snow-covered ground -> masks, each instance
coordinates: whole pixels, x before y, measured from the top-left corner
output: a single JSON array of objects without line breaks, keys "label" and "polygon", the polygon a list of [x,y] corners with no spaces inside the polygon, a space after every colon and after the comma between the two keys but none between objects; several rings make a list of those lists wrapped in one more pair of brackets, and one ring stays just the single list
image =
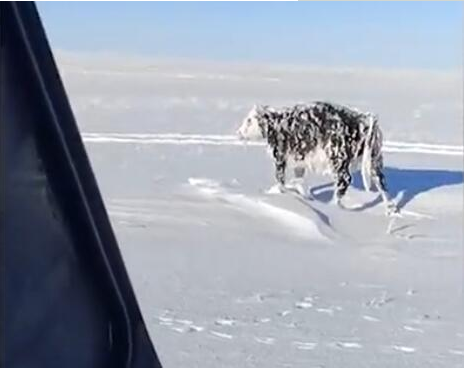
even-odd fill
[{"label": "snow-covered ground", "polygon": [[[462,71],[450,72],[340,69],[207,63],[172,60],[155,60],[58,53],[58,63],[147,324],[157,350],[164,366],[455,366],[463,366],[463,119]],[[376,193],[364,193],[358,177],[348,195],[348,202],[362,204],[351,211],[337,208],[329,202],[332,191],[327,178],[308,177],[314,199],[306,201],[293,195],[270,195],[265,192],[273,183],[272,164],[263,145],[241,145],[232,134],[254,102],[281,105],[325,99],[378,112],[386,140],[385,158],[388,186],[406,214],[403,219],[388,219]]]}]

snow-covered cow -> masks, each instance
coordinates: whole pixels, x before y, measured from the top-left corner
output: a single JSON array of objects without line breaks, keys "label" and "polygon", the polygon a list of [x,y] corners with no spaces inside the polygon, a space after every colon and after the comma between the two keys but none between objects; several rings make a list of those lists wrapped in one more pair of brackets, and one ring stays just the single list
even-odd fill
[{"label": "snow-covered cow", "polygon": [[395,211],[395,206],[388,197],[385,177],[383,173],[382,142],[382,133],[378,125],[378,118],[374,114],[339,105],[326,102],[317,102],[309,104],[300,104],[289,108],[275,109],[268,106],[254,106],[248,114],[237,131],[240,138],[246,140],[266,139],[275,163],[276,177],[279,186],[285,188],[286,167],[293,166],[295,178],[303,178],[306,169],[323,174],[332,175],[335,181],[334,188],[334,201],[339,205],[352,180],[351,172],[356,169],[361,168],[364,187],[368,192],[371,188],[372,182],[380,193],[388,213]]}]

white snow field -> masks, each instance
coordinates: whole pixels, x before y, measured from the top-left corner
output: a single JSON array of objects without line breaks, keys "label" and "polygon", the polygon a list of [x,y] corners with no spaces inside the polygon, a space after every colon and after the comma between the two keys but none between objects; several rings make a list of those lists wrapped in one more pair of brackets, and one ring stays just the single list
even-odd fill
[{"label": "white snow field", "polygon": [[[131,278],[156,349],[164,366],[295,367],[464,367],[463,312],[463,114],[462,71],[452,72],[393,70],[334,69],[311,67],[231,64],[58,53],[58,63]],[[234,136],[235,129],[254,103],[283,105],[315,100],[328,100],[378,112],[384,133],[386,174],[391,195],[396,198],[404,214],[403,218],[387,219],[378,194],[363,192],[360,178],[356,177],[346,199],[352,210],[343,210],[332,205],[330,179],[311,176],[307,178],[313,201],[289,194],[269,194],[265,191],[273,184],[273,166],[263,144],[241,144]]]}]

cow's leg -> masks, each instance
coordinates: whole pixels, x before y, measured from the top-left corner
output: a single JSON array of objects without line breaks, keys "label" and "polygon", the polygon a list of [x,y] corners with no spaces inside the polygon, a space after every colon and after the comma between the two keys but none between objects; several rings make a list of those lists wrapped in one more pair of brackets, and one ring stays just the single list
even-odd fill
[{"label": "cow's leg", "polygon": [[281,187],[285,187],[286,171],[286,161],[284,157],[282,156],[277,156],[279,157],[275,157],[275,177],[277,182]]},{"label": "cow's leg", "polygon": [[373,160],[373,164],[371,176],[374,184],[377,190],[381,195],[386,211],[386,215],[390,215],[398,211],[397,207],[394,202],[390,198],[388,192],[386,181],[383,171],[383,164],[382,157],[379,157],[375,160]]},{"label": "cow's leg", "polygon": [[287,166],[286,159],[285,155],[278,151],[279,150],[274,150],[273,155],[275,167],[275,178],[277,183],[270,188],[267,192],[270,194],[282,193],[285,192],[286,166]]},{"label": "cow's leg", "polygon": [[299,179],[303,179],[305,175],[305,167],[303,165],[299,165],[294,168],[294,174],[295,178]]},{"label": "cow's leg", "polygon": [[341,198],[345,195],[352,180],[352,177],[350,173],[350,158],[348,154],[347,148],[342,140],[336,138],[331,140],[332,144],[329,148],[327,153],[333,173],[335,181],[334,186],[333,202],[341,206]]},{"label": "cow's leg", "polygon": [[351,182],[352,178],[347,164],[342,164],[337,167],[335,174],[335,180],[334,189],[333,202],[338,205],[342,205],[341,201],[343,197],[346,193]]},{"label": "cow's leg", "polygon": [[304,186],[305,167],[303,162],[297,162],[294,167],[293,169],[294,177],[290,182],[289,187],[293,190],[300,194],[302,196],[306,196],[306,192]]}]

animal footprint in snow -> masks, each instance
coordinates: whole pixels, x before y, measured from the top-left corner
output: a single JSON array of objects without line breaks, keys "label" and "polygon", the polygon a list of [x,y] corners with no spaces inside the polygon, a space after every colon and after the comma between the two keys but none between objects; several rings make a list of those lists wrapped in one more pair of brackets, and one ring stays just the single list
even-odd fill
[{"label": "animal footprint in snow", "polygon": [[232,335],[220,332],[214,331],[210,331],[210,335],[211,333],[213,336],[225,339],[232,339],[233,337]]},{"label": "animal footprint in snow", "polygon": [[417,350],[414,348],[405,346],[393,345],[392,347],[394,350],[406,353],[413,353]]},{"label": "animal footprint in snow", "polygon": [[338,348],[351,349],[360,349],[364,347],[359,343],[357,342],[334,342],[336,343],[330,344],[330,346],[334,346]]},{"label": "animal footprint in snow", "polygon": [[[159,319],[159,324],[162,325],[171,327],[172,330],[179,333],[194,332],[200,332],[204,330],[204,327],[194,325],[192,321],[183,319],[176,319],[164,316],[161,316],[157,319]],[[174,326],[175,324],[179,325],[180,323],[180,326]]]},{"label": "animal footprint in snow", "polygon": [[380,318],[379,320],[378,318],[367,315],[363,315],[362,318],[367,321],[372,322],[380,322]]},{"label": "animal footprint in snow", "polygon": [[215,321],[215,325],[224,326],[232,326],[236,324],[236,320],[228,318],[220,318],[222,319],[218,319]]},{"label": "animal footprint in snow", "polygon": [[255,318],[254,321],[256,323],[267,323],[271,321],[271,319],[269,318]]},{"label": "animal footprint in snow", "polygon": [[158,316],[159,322],[159,324],[162,325],[170,326],[173,325],[174,319],[172,318],[161,316],[159,318]]},{"label": "animal footprint in snow", "polygon": [[174,319],[175,322],[185,325],[189,325],[193,324],[193,322],[189,320],[181,319]]},{"label": "animal footprint in snow", "polygon": [[260,343],[268,345],[273,345],[275,342],[276,341],[275,338],[268,337],[262,338],[258,337],[254,337],[254,340]]},{"label": "animal footprint in snow", "polygon": [[376,297],[365,303],[365,306],[379,308],[385,305],[394,301],[395,301],[395,298],[393,297],[389,297],[387,296],[387,292],[384,291],[382,295],[380,297]]},{"label": "animal footprint in snow", "polygon": [[195,332],[200,332],[204,330],[204,327],[193,325],[183,325],[185,326],[176,327],[172,327],[171,329],[176,332],[180,333]]},{"label": "animal footprint in snow", "polygon": [[424,333],[424,330],[419,328],[414,327],[405,325],[404,327],[403,325],[403,329],[407,331],[420,333]]},{"label": "animal footprint in snow", "polygon": [[188,328],[188,331],[193,332],[200,332],[204,331],[205,328],[200,326],[192,325],[191,324]]},{"label": "animal footprint in snow", "polygon": [[307,309],[313,307],[313,305],[314,297],[310,296],[308,297],[306,297],[301,301],[295,303],[295,307],[299,309]]},{"label": "animal footprint in snow", "polygon": [[294,341],[292,343],[293,347],[294,345],[297,349],[302,350],[313,350],[317,345],[317,343],[310,342],[306,342]]},{"label": "animal footprint in snow", "polygon": [[183,333],[187,332],[187,327],[172,327],[171,329],[176,332],[181,333]]},{"label": "animal footprint in snow", "polygon": [[291,310],[284,310],[286,311],[279,312],[276,314],[282,317],[284,317],[290,314],[291,314]]},{"label": "animal footprint in snow", "polygon": [[340,311],[343,309],[340,307],[335,307],[333,308],[317,308],[316,310],[317,312],[327,314],[333,316],[335,310]]},{"label": "animal footprint in snow", "polygon": [[295,303],[295,307],[299,309],[307,309],[313,307],[313,304],[310,302],[303,301]]},{"label": "animal footprint in snow", "polygon": [[235,302],[240,304],[255,303],[260,303],[264,301],[265,300],[265,296],[262,294],[258,293],[251,296],[246,297],[242,298],[237,298],[235,301]]}]

